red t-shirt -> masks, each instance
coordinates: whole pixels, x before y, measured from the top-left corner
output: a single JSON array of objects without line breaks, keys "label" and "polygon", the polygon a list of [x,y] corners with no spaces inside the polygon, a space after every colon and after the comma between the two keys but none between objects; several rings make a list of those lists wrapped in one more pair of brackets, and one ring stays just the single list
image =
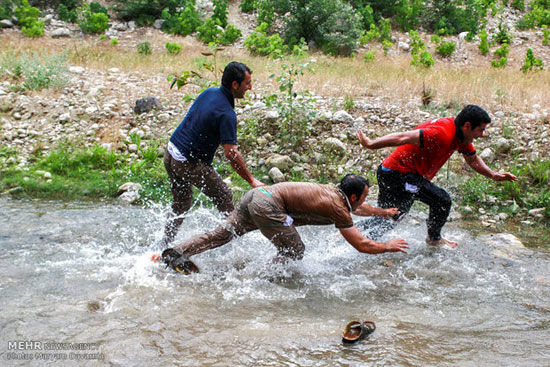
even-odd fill
[{"label": "red t-shirt", "polygon": [[384,167],[404,173],[417,173],[430,180],[436,175],[439,170],[456,150],[464,154],[471,155],[476,153],[473,144],[464,144],[459,141],[454,121],[454,117],[447,117],[435,120],[427,121],[414,129],[420,129],[420,145],[408,144],[399,146],[381,163]]}]

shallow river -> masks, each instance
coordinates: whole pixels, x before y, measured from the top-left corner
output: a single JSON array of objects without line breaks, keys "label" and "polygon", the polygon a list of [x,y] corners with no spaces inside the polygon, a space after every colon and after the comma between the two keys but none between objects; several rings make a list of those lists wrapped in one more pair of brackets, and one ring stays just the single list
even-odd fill
[{"label": "shallow river", "polygon": [[[202,273],[181,277],[150,260],[162,232],[164,208],[148,209],[99,204],[27,202],[0,199],[0,365],[214,366],[550,366],[550,253],[538,250],[507,256],[451,224],[444,231],[461,243],[456,250],[428,248],[424,243],[425,231],[421,213],[415,213],[389,235],[407,238],[411,247],[409,254],[362,255],[347,244],[333,226],[299,228],[306,245],[305,259],[285,266],[270,263],[276,250],[261,234],[254,232],[227,245],[194,258]],[[178,239],[215,227],[221,218],[212,210],[198,208],[186,219]],[[378,329],[367,339],[353,346],[342,345],[341,336],[346,323],[354,319],[375,321]]]}]

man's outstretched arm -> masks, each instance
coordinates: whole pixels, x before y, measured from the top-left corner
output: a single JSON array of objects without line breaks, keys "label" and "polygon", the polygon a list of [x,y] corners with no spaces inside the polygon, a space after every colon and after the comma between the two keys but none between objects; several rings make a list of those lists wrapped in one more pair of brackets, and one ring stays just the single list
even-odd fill
[{"label": "man's outstretched arm", "polygon": [[265,186],[265,184],[255,178],[249,171],[246,166],[245,162],[236,145],[224,144],[224,155],[229,161],[233,169],[245,180],[254,188],[261,186]]},{"label": "man's outstretched arm", "polygon": [[351,213],[360,216],[379,216],[387,218],[394,217],[400,213],[397,208],[387,208],[387,209],[376,207],[364,203]]},{"label": "man's outstretched arm", "polygon": [[381,137],[374,139],[369,138],[359,129],[357,132],[357,137],[361,145],[366,148],[373,150],[388,147],[393,147],[408,144],[420,145],[420,130],[410,130],[412,131],[394,133]]},{"label": "man's outstretched arm", "polygon": [[471,156],[463,155],[467,163],[472,169],[480,174],[489,178],[495,181],[514,181],[518,178],[511,173],[507,172],[496,172],[490,169],[483,160],[482,158],[475,154]]},{"label": "man's outstretched arm", "polygon": [[341,234],[346,240],[349,243],[361,253],[377,254],[387,252],[400,252],[407,253],[408,246],[406,241],[402,239],[393,239],[386,242],[377,242],[363,236],[357,227],[354,226],[346,229],[340,229]]}]

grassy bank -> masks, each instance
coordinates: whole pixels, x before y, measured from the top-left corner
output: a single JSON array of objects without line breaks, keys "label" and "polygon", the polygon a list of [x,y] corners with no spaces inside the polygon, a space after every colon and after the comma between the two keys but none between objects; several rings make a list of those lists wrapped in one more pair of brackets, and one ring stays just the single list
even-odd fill
[{"label": "grassy bank", "polygon": [[[104,199],[114,201],[118,194],[118,187],[128,181],[139,183],[144,187],[140,192],[142,206],[151,202],[170,203],[171,197],[168,181],[160,156],[140,151],[141,159],[130,160],[128,156],[114,152],[109,152],[100,146],[85,148],[73,143],[65,142],[49,153],[44,155],[39,152],[29,158],[28,162],[23,166],[18,165],[19,156],[13,149],[0,148],[0,193],[9,194],[17,198],[35,198],[69,200],[93,200]],[[529,245],[550,248],[550,161],[542,160],[524,165],[511,166],[510,170],[518,176],[518,181],[513,183],[495,183],[478,175],[464,176],[457,182],[455,196],[458,200],[455,204],[459,210],[469,205],[473,212],[464,213],[465,224],[474,231],[505,230],[515,233]],[[235,201],[250,188],[248,184],[237,175],[223,159],[217,159],[218,164],[216,168],[223,177],[231,177]],[[489,229],[481,225],[479,210],[481,207],[489,217],[504,213],[508,216]],[[545,208],[540,217],[529,217],[527,211],[535,208]],[[255,175],[260,178],[266,173],[258,170]],[[528,220],[532,223],[525,225],[524,220]],[[290,178],[297,181],[301,177]],[[211,204],[205,199],[206,206]]]}]

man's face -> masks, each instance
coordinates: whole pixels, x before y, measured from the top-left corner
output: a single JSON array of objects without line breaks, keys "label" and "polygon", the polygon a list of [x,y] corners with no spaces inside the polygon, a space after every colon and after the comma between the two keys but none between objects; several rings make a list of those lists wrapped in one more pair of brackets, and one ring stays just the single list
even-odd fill
[{"label": "man's face", "polygon": [[472,129],[471,126],[470,122],[466,122],[464,125],[464,129],[463,129],[465,140],[466,143],[470,143],[474,140],[478,138],[483,137],[484,134],[488,123],[483,123],[476,127]]},{"label": "man's face", "polygon": [[236,82],[238,81],[233,81],[232,86],[232,91],[234,98],[243,98],[246,92],[252,88],[251,77],[250,73],[247,71],[245,71],[245,76],[244,80],[240,83]]},{"label": "man's face", "polygon": [[350,203],[352,207],[352,211],[354,211],[360,206],[363,204],[367,196],[369,191],[369,188],[366,184],[364,190],[362,194],[358,199],[353,202]]}]

